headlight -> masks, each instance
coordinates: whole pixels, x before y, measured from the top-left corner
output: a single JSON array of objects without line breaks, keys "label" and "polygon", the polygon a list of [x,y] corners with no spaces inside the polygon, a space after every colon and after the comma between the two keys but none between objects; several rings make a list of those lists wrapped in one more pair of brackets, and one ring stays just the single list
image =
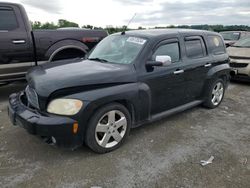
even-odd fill
[{"label": "headlight", "polygon": [[48,104],[47,112],[60,115],[74,115],[78,113],[82,107],[83,106],[83,102],[79,100],[73,99],[56,99],[52,101]]}]

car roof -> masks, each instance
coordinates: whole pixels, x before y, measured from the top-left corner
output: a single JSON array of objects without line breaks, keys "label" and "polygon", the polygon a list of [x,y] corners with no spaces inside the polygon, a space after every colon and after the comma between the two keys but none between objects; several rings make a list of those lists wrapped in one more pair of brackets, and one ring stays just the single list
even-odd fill
[{"label": "car roof", "polygon": [[[183,33],[188,34],[199,34],[203,33],[218,34],[218,33],[213,32],[204,30],[186,29],[178,29],[173,28],[169,29],[156,29],[138,30],[134,30],[126,31],[125,33],[129,35],[139,36],[143,37],[150,38],[158,37],[167,35]],[[118,33],[116,34],[120,34],[122,33]]]},{"label": "car roof", "polygon": [[11,5],[18,6],[22,6],[20,4],[11,2],[0,2],[0,6],[6,6]]},{"label": "car roof", "polygon": [[250,33],[249,31],[223,31],[219,33],[246,33],[244,32],[249,33]]}]

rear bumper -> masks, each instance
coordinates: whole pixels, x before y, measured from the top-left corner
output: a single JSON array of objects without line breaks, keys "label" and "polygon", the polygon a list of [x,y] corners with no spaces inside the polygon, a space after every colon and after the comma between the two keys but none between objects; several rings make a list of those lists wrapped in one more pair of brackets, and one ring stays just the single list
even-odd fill
[{"label": "rear bumper", "polygon": [[9,104],[8,111],[9,117],[13,125],[17,125],[27,130],[30,134],[42,136],[47,137],[54,137],[57,145],[66,147],[75,148],[83,144],[83,140],[82,135],[78,133],[74,134],[73,131],[73,125],[76,121],[68,117],[65,117],[53,115],[43,115],[38,112],[34,110],[29,108],[22,103],[23,92],[16,94],[12,94],[9,98]]}]

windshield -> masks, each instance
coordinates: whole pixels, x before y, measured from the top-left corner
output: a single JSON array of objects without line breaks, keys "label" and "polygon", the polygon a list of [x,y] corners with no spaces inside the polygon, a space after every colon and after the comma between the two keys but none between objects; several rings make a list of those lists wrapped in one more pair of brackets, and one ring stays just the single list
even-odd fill
[{"label": "windshield", "polygon": [[224,40],[239,40],[240,36],[240,33],[238,32],[221,32],[220,34],[223,36]]},{"label": "windshield", "polygon": [[97,60],[103,62],[108,62],[120,64],[129,64],[133,62],[145,44],[146,43],[146,39],[135,37],[123,35],[112,35],[114,36],[109,36],[102,40],[96,47],[89,56],[88,59],[93,60]]},{"label": "windshield", "polygon": [[250,37],[246,38],[240,40],[236,42],[233,46],[238,47],[245,47],[250,48]]}]

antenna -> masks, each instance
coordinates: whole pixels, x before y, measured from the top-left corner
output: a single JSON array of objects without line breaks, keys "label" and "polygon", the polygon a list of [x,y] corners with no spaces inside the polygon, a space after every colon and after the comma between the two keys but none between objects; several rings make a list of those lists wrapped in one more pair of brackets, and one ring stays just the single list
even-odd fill
[{"label": "antenna", "polygon": [[134,14],[134,15],[129,21],[127,25],[126,27],[125,25],[123,32],[122,31],[121,35],[124,35],[126,30],[135,17],[136,17],[137,13]]}]

